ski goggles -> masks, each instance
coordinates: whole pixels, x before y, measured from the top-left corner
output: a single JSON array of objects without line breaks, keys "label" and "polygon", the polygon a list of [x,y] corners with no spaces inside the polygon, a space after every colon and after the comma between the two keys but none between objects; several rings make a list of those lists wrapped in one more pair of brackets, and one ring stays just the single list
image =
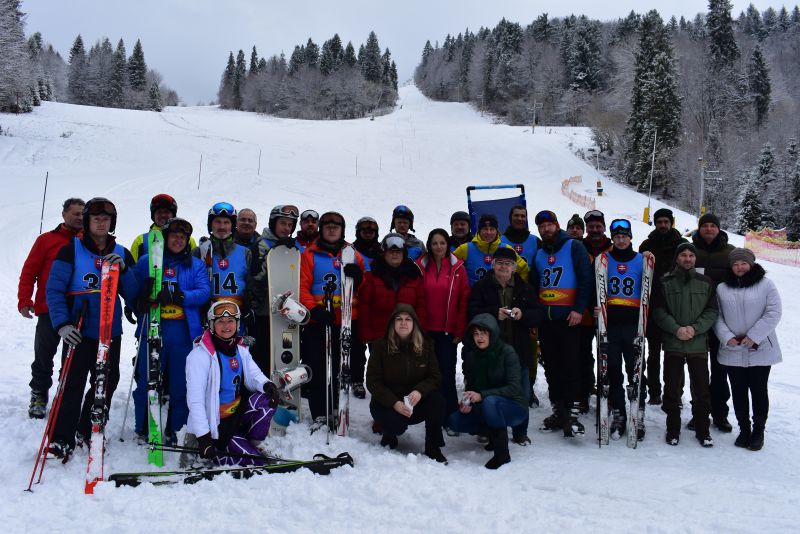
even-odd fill
[{"label": "ski goggles", "polygon": [[537,213],[535,219],[535,223],[537,226],[544,223],[552,223],[557,224],[558,222],[557,217],[555,213],[549,210],[544,210]]},{"label": "ski goggles", "polygon": [[339,226],[340,228],[344,228],[344,221],[337,216],[333,215],[334,216],[327,216],[319,221],[319,227],[322,228],[330,225]]},{"label": "ski goggles", "polygon": [[589,222],[592,220],[599,220],[604,221],[604,213],[599,210],[591,210],[586,212],[583,218],[585,222]]},{"label": "ski goggles", "polygon": [[405,247],[405,241],[399,236],[395,235],[391,235],[386,237],[383,242],[382,247],[384,251],[395,249],[403,250]]},{"label": "ski goggles", "polygon": [[225,215],[229,216],[233,216],[237,215],[236,210],[233,205],[227,202],[219,202],[214,204],[209,211],[209,215],[214,216],[221,216]]},{"label": "ski goggles", "polygon": [[239,308],[237,304],[233,302],[225,300],[221,300],[212,304],[208,312],[208,319],[213,320],[225,317],[232,317],[239,321],[241,316]]},{"label": "ski goggles", "polygon": [[187,237],[191,236],[193,229],[192,225],[187,221],[183,219],[170,219],[165,225],[163,229],[162,228],[162,233],[183,233]]},{"label": "ski goggles", "polygon": [[610,227],[610,232],[612,236],[619,234],[627,235],[632,237],[632,229],[630,221],[626,219],[616,219],[611,222]]},{"label": "ski goggles", "polygon": [[313,210],[305,210],[300,216],[300,221],[304,221],[308,219],[319,220],[320,217],[317,211]]},{"label": "ski goggles", "polygon": [[103,215],[112,216],[112,217],[116,215],[116,211],[115,207],[113,203],[107,200],[100,201],[95,201],[90,203],[86,206],[86,210],[89,215]]},{"label": "ski goggles", "polygon": [[296,206],[292,205],[278,205],[273,208],[272,212],[273,216],[282,217],[287,217],[297,219],[299,215],[299,210]]}]

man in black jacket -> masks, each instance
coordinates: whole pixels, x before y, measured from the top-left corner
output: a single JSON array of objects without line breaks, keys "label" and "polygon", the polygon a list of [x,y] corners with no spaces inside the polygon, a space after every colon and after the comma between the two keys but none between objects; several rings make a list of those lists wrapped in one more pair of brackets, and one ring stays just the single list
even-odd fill
[{"label": "man in black jacket", "polygon": [[[514,348],[520,360],[522,392],[528,396],[531,390],[528,369],[534,362],[534,349],[529,329],[536,327],[543,320],[543,310],[538,303],[536,291],[516,273],[517,255],[512,248],[502,247],[494,253],[491,270],[473,286],[467,306],[467,318],[469,322],[478,314],[487,313],[497,318],[500,328],[500,338]],[[523,423],[512,428],[514,442],[523,446],[530,443],[527,433],[528,421],[527,416]]]}]

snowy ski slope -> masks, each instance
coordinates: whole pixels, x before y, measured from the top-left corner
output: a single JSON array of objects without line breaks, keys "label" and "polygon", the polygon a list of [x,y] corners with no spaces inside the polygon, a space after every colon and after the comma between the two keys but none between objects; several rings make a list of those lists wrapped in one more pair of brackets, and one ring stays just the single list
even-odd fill
[{"label": "snowy ski slope", "polygon": [[[322,433],[309,437],[305,425],[291,427],[286,438],[272,441],[276,453],[299,458],[350,451],[357,467],[338,469],[326,478],[303,472],[238,481],[225,478],[184,487],[117,488],[101,484],[92,498],[82,492],[87,453],[78,451],[68,465],[49,462],[42,483],[32,495],[24,492],[45,422],[26,418],[35,323],[16,314],[16,291],[20,268],[37,234],[45,172],[50,171],[44,226],[48,230],[60,222],[60,203],[69,196],[106,196],[116,203],[119,215],[117,236],[127,247],[149,224],[148,199],[165,191],[177,197],[180,215],[193,222],[197,238],[205,232],[205,214],[212,203],[223,200],[256,210],[263,228],[272,205],[295,202],[301,209],[340,210],[348,221],[348,240],[360,215],[374,216],[386,234],[393,205],[405,203],[415,212],[417,235],[424,239],[432,227],[448,227],[449,214],[466,206],[466,185],[524,183],[530,212],[552,208],[564,224],[572,213],[586,211],[560,195],[561,179],[582,174],[586,191],[592,193],[597,174],[571,151],[591,144],[585,129],[511,127],[493,123],[464,104],[429,102],[414,87],[403,87],[397,111],[373,120],[326,122],[287,120],[214,108],[168,108],[162,114],[48,103],[24,116],[0,115],[0,123],[12,136],[0,136],[0,182],[2,186],[0,232],[6,236],[6,252],[0,258],[0,304],[6,312],[0,345],[4,360],[0,381],[0,468],[3,472],[0,505],[7,532],[80,531],[104,532],[257,530],[279,532],[373,532],[426,531],[573,532],[603,529],[630,532],[774,532],[794,530],[798,521],[800,459],[794,449],[800,436],[794,410],[800,405],[800,368],[794,348],[800,344],[797,269],[766,263],[768,274],[777,282],[784,300],[784,319],[778,330],[786,361],[773,369],[770,387],[772,404],[764,451],[755,453],[733,447],[734,435],[713,431],[714,449],[702,449],[687,430],[679,447],[664,444],[665,415],[648,406],[646,440],[632,451],[621,440],[599,450],[594,439],[594,411],[583,417],[587,436],[567,442],[560,434],[542,434],[535,429],[549,410],[543,371],[535,386],[544,406],[531,412],[531,447],[511,446],[512,463],[493,473],[482,468],[489,455],[470,437],[447,438],[448,467],[419,456],[423,441],[421,424],[401,438],[398,451],[382,450],[370,429],[368,401],[352,400],[352,437],[326,439]],[[132,326],[125,324],[121,382],[114,399],[108,429],[107,473],[147,469],[146,452],[133,443],[130,421],[125,443],[118,442],[133,353]],[[605,196],[597,200],[608,221],[616,217],[640,218],[647,198],[604,179]],[[695,219],[688,213],[676,212],[679,228],[693,227]],[[639,244],[650,228],[634,222],[634,243]]]}]

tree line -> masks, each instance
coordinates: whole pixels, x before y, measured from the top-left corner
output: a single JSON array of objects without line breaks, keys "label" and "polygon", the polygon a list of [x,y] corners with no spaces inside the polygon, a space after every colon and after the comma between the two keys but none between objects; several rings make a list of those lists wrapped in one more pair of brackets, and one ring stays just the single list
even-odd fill
[{"label": "tree line", "polygon": [[337,33],[320,47],[310,37],[305,45],[296,45],[287,63],[284,53],[267,58],[258,56],[257,49],[253,45],[248,66],[244,51],[240,49],[235,57],[231,51],[221,79],[218,100],[221,108],[260,112],[283,117],[310,119],[351,119],[388,111],[396,104],[398,83],[396,66],[387,47],[382,53],[376,33],[371,31],[365,44],[360,45],[357,54],[351,41],[345,47]]},{"label": "tree line", "polygon": [[85,105],[161,111],[164,105],[176,105],[180,102],[177,93],[163,84],[161,74],[147,67],[141,42],[137,40],[129,57],[124,42],[120,38],[115,49],[107,37],[99,40],[87,51],[82,36],[78,35],[73,43],[66,62],[51,44],[46,44],[38,31],[26,40],[24,30],[24,17],[20,0],[0,0],[0,111],[27,112],[44,101],[58,101]]},{"label": "tree line", "polygon": [[[542,14],[526,26],[503,19],[494,27],[447,35],[441,45],[426,42],[414,78],[424,95],[440,100],[470,102],[512,124],[531,124],[534,114],[541,125],[591,125],[605,173],[646,192],[652,171],[653,193],[691,212],[699,212],[701,172],[705,175],[704,206],[720,215],[726,225],[733,228],[769,226],[788,226],[792,237],[800,234],[800,173],[797,160],[798,114],[800,104],[800,8],[757,10],[753,5],[734,18],[729,0],[708,0],[708,11],[690,19],[673,17],[665,22],[656,10],[604,23],[581,15],[554,19]],[[742,209],[756,195],[760,205]],[[765,153],[773,155],[773,165],[764,165]]]}]

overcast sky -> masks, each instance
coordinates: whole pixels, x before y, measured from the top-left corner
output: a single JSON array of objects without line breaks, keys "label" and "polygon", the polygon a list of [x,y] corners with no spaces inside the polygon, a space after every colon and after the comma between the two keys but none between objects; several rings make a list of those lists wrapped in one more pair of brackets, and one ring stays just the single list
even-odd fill
[{"label": "overcast sky", "polygon": [[[27,13],[26,34],[38,31],[67,59],[69,49],[77,34],[81,34],[87,47],[107,35],[115,46],[119,38],[124,39],[129,55],[137,38],[141,38],[148,67],[160,71],[167,85],[175,89],[188,105],[214,100],[229,51],[245,50],[248,61],[252,45],[256,46],[260,57],[286,52],[287,60],[296,45],[304,43],[310,36],[319,46],[337,32],[345,44],[351,40],[356,48],[365,41],[370,30],[376,31],[382,48],[389,47],[397,64],[401,83],[411,77],[426,40],[442,42],[447,33],[456,34],[468,27],[474,32],[481,26],[494,27],[502,17],[526,25],[545,11],[553,18],[576,13],[603,20],[613,20],[634,10],[639,14],[656,7],[664,18],[683,15],[688,19],[707,8],[706,0],[618,0],[602,2],[595,0],[542,1],[538,0],[396,0],[392,2],[377,0],[335,0],[331,1],[201,0],[22,0],[22,10]],[[734,0],[734,17],[751,2]],[[762,11],[771,4],[779,10],[780,4],[756,0],[754,4]]]}]

